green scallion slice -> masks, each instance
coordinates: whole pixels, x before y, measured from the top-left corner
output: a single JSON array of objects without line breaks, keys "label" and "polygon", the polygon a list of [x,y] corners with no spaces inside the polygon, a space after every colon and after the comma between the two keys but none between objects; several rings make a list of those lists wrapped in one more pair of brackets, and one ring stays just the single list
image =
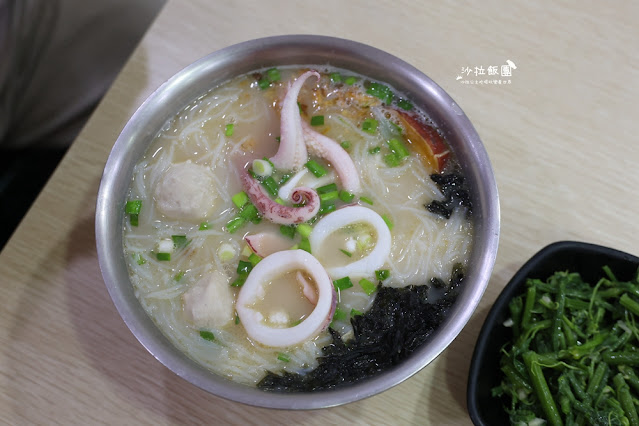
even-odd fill
[{"label": "green scallion slice", "polygon": [[334,191],[337,191],[338,188],[336,184],[334,183],[330,183],[332,184],[329,184],[316,188],[316,190],[318,194],[322,194]]},{"label": "green scallion slice", "polygon": [[407,100],[403,99],[399,99],[397,102],[398,107],[400,107],[400,108],[408,111],[413,109],[413,104]]},{"label": "green scallion slice", "polygon": [[395,153],[391,153],[384,156],[384,161],[388,167],[396,167],[400,165],[402,161],[402,158]]},{"label": "green scallion slice", "polygon": [[236,272],[240,275],[248,275],[252,269],[253,267],[252,263],[250,261],[246,261],[240,260],[238,263],[238,268],[237,266]]},{"label": "green scallion slice", "polygon": [[266,76],[269,82],[275,82],[280,80],[281,76],[280,71],[276,68],[272,68],[268,70],[267,69]]},{"label": "green scallion slice", "polygon": [[200,333],[200,337],[206,340],[210,341],[214,341],[215,339],[215,337],[213,333],[209,331],[204,330],[200,330],[199,335]]},{"label": "green scallion slice", "polygon": [[315,177],[321,177],[327,174],[327,170],[314,160],[309,160],[305,165],[308,169]]},{"label": "green scallion slice", "polygon": [[134,258],[136,259],[136,262],[138,265],[142,265],[146,263],[146,259],[141,255],[143,254],[138,253]]},{"label": "green scallion slice", "polygon": [[343,249],[339,249],[342,253],[349,257],[352,257],[353,254],[352,253],[348,251]]},{"label": "green scallion slice", "polygon": [[262,259],[260,256],[255,253],[252,253],[248,258],[248,259],[252,266],[254,266],[258,264]]},{"label": "green scallion slice", "polygon": [[189,244],[190,240],[187,239],[186,235],[172,235],[171,238],[176,249],[180,249],[185,247]]},{"label": "green scallion slice", "polygon": [[247,194],[243,191],[241,191],[232,196],[232,200],[235,205],[239,208],[243,207],[249,200],[249,198]]},{"label": "green scallion slice", "polygon": [[178,282],[184,277],[185,273],[185,271],[180,271],[174,276],[174,280],[177,282]]},{"label": "green scallion slice", "polygon": [[156,253],[156,257],[158,261],[170,261],[171,259],[171,254],[169,253],[159,252],[161,253]]},{"label": "green scallion slice", "polygon": [[130,214],[139,214],[141,210],[142,202],[141,200],[130,200],[132,201],[127,201],[125,207],[125,213]]},{"label": "green scallion slice", "polygon": [[350,314],[351,317],[362,315],[362,312],[359,311],[353,308],[352,307]]},{"label": "green scallion slice", "polygon": [[240,319],[238,314],[236,313],[235,312],[235,317],[234,321],[235,325],[239,325],[240,323]]},{"label": "green scallion slice", "polygon": [[347,77],[344,81],[347,85],[353,85],[356,81],[357,83],[358,78],[353,76],[349,76],[351,77]]},{"label": "green scallion slice", "polygon": [[310,225],[303,223],[297,226],[297,231],[303,238],[307,238],[309,237],[313,229]]},{"label": "green scallion slice", "polygon": [[234,131],[234,124],[230,123],[225,126],[225,136],[229,137],[233,135]]},{"label": "green scallion slice", "polygon": [[248,276],[249,275],[239,275],[230,285],[234,287],[241,287],[245,282]]},{"label": "green scallion slice", "polygon": [[352,287],[353,285],[352,281],[351,281],[350,277],[347,276],[334,281],[333,280],[333,284],[336,290],[344,290]]},{"label": "green scallion slice", "polygon": [[339,191],[339,199],[345,203],[349,203],[354,199],[355,195],[344,190],[340,190],[342,191]]},{"label": "green scallion slice", "polygon": [[362,196],[360,199],[361,201],[370,205],[372,205],[374,204],[373,200],[367,197]]},{"label": "green scallion slice", "polygon": [[390,271],[386,269],[384,270],[376,270],[375,273],[376,278],[380,281],[384,281],[386,279],[390,276]]},{"label": "green scallion slice", "polygon": [[377,146],[372,148],[371,148],[368,150],[369,154],[376,154],[380,152],[381,151],[381,147]]},{"label": "green scallion slice", "polygon": [[347,150],[351,147],[351,145],[350,141],[344,141],[340,143],[341,147]]},{"label": "green scallion slice", "polygon": [[387,143],[392,152],[401,158],[409,157],[410,153],[404,144],[397,139],[393,138],[394,139],[390,139]]},{"label": "green scallion slice", "polygon": [[312,117],[310,122],[311,126],[319,126],[324,125],[324,116],[322,115],[317,115],[319,116],[314,116]]},{"label": "green scallion slice", "polygon": [[254,222],[255,220],[260,218],[259,213],[259,212],[256,207],[252,203],[248,203],[239,213],[239,217],[243,218],[246,221],[250,221]]},{"label": "green scallion slice", "polygon": [[334,191],[320,194],[320,200],[324,202],[325,202],[338,199],[338,194],[339,194],[337,190]]},{"label": "green scallion slice", "polygon": [[295,235],[296,229],[294,225],[281,225],[280,227],[280,231],[283,235],[288,237],[291,239],[293,239]]},{"label": "green scallion slice", "polygon": [[229,233],[233,233],[237,231],[245,222],[245,219],[239,216],[237,216],[232,219],[226,224],[226,228]]},{"label": "green scallion slice", "polygon": [[321,215],[329,213],[336,210],[336,205],[333,201],[330,201],[326,202],[320,202],[320,208],[317,215]]},{"label": "green scallion slice", "polygon": [[330,74],[330,78],[333,83],[338,83],[342,82],[342,78],[340,74],[336,72]]},{"label": "green scallion slice", "polygon": [[383,213],[382,218],[387,225],[390,231],[392,231],[394,226],[394,225],[390,218],[385,214],[384,215]]},{"label": "green scallion slice", "polygon": [[366,294],[369,296],[376,291],[377,286],[374,283],[367,279],[364,278],[359,281],[359,284]]},{"label": "green scallion slice", "polygon": [[309,253],[311,253],[311,249],[310,242],[308,239],[309,238],[302,238],[302,239],[299,244],[299,249],[306,251]]},{"label": "green scallion slice", "polygon": [[347,316],[346,312],[345,312],[339,308],[336,308],[333,317],[332,321],[345,321],[347,317]]},{"label": "green scallion slice", "polygon": [[269,176],[263,180],[262,184],[263,186],[271,196],[276,197],[278,193],[279,188],[277,183],[272,176]]},{"label": "green scallion slice", "polygon": [[268,79],[269,78],[263,78],[258,81],[258,86],[263,90],[268,89],[266,88],[270,87],[270,83]]},{"label": "green scallion slice", "polygon": [[375,133],[379,124],[377,120],[369,118],[366,118],[362,123],[362,130],[367,132],[370,133]]},{"label": "green scallion slice", "polygon": [[382,100],[384,103],[389,104],[393,101],[393,95],[392,91],[389,87],[379,83],[371,82],[368,86],[366,93],[374,96]]},{"label": "green scallion slice", "polygon": [[139,215],[137,214],[130,214],[129,217],[131,226],[136,226],[136,228],[139,224]]},{"label": "green scallion slice", "polygon": [[211,225],[210,223],[206,222],[201,222],[198,229],[201,231],[210,229]]},{"label": "green scallion slice", "polygon": [[290,362],[290,356],[284,353],[278,353],[277,359],[283,362]]}]

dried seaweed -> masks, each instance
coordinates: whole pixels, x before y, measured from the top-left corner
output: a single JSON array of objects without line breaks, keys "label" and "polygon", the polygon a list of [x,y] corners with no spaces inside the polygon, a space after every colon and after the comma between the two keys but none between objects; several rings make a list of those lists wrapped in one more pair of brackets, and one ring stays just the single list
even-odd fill
[{"label": "dried seaweed", "polygon": [[364,314],[351,318],[355,338],[344,343],[338,332],[331,329],[332,343],[324,347],[317,367],[304,375],[285,372],[280,374],[269,371],[257,385],[260,389],[275,391],[308,391],[329,389],[353,383],[372,376],[399,363],[408,357],[422,345],[433,331],[442,323],[448,309],[455,300],[463,274],[458,264],[453,269],[449,288],[445,294],[435,302],[431,302],[428,297],[428,285],[400,288],[383,287],[378,283],[378,292],[370,310]]},{"label": "dried seaweed", "polygon": [[430,177],[438,186],[444,196],[444,200],[434,200],[425,206],[427,210],[444,218],[449,219],[454,209],[459,206],[467,207],[467,215],[470,215],[472,208],[469,192],[463,176],[455,172],[447,174],[432,174]]}]

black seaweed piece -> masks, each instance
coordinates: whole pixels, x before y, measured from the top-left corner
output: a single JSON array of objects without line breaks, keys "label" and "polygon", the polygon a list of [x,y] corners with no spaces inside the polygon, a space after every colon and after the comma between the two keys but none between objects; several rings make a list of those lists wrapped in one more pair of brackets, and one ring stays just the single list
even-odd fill
[{"label": "black seaweed piece", "polygon": [[432,174],[430,177],[437,185],[445,198],[444,200],[434,200],[425,206],[430,212],[441,216],[448,220],[455,207],[462,206],[467,208],[467,216],[470,216],[472,209],[472,205],[467,187],[463,176],[456,172],[446,174]]},{"label": "black seaweed piece", "polygon": [[353,383],[372,376],[381,371],[397,364],[408,357],[425,342],[434,329],[442,323],[448,309],[456,298],[459,284],[463,278],[463,268],[454,268],[451,277],[449,290],[438,300],[431,303],[428,299],[428,286],[411,286],[403,288],[384,287],[378,284],[378,292],[369,312],[351,318],[355,338],[346,342],[341,339],[339,333],[329,328],[333,342],[323,348],[323,355],[318,358],[319,366],[304,375],[285,372],[281,374],[268,371],[266,375],[258,384],[259,389],[274,391],[304,391],[325,390]]}]

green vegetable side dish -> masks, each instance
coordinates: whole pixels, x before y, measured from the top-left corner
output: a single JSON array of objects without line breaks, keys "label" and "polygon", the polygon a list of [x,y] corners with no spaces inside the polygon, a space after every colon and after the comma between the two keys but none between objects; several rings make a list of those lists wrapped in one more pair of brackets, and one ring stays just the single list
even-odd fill
[{"label": "green vegetable side dish", "polygon": [[527,279],[527,292],[511,300],[509,307],[511,318],[504,324],[512,328],[513,339],[502,348],[500,362],[502,377],[501,384],[493,389],[493,396],[509,401],[506,407],[511,423],[524,425],[537,424],[542,419],[551,425],[571,425],[594,424],[639,426],[639,379],[637,375],[639,368],[639,270],[632,281],[618,281],[610,267],[603,267],[604,277],[594,284],[584,282],[578,273],[557,272],[545,282],[538,279]]}]

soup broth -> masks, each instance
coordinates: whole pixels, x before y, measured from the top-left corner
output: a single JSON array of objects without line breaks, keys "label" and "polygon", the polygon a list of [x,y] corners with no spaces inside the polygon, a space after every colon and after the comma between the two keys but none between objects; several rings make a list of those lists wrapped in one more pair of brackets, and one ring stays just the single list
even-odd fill
[{"label": "soup broth", "polygon": [[[277,190],[271,199],[292,208],[299,204],[283,197],[285,186],[313,188],[322,203],[319,212],[303,222],[290,225],[271,222],[254,202],[257,213],[248,212],[251,199],[240,175],[248,169],[254,176],[281,149],[283,103],[290,86],[309,68],[283,67],[241,75],[202,95],[168,121],[135,168],[130,187],[124,229],[124,248],[137,298],[164,334],[191,358],[220,375],[244,384],[256,385],[268,371],[304,374],[316,367],[323,348],[333,340],[325,327],[303,342],[284,347],[264,345],[248,335],[234,305],[246,281],[260,262],[269,262],[269,255],[260,256],[246,237],[257,236],[278,240],[264,245],[273,251],[277,245],[294,250],[310,250],[325,268],[331,281],[349,277],[351,286],[335,284],[337,305],[326,322],[346,340],[354,335],[350,319],[367,311],[375,299],[377,283],[385,287],[430,286],[435,282],[449,285],[451,272],[467,266],[473,234],[469,203],[446,190],[431,175],[460,176],[454,156],[423,136],[427,129],[437,136],[424,112],[409,103],[408,98],[383,84],[343,69],[319,67],[320,79],[308,78],[297,98],[301,117],[312,130],[339,143],[356,168],[361,189],[357,195],[344,191],[338,165],[310,153],[307,160],[313,160],[326,172],[317,178],[309,165],[273,172]],[[263,322],[277,328],[291,328],[305,321],[314,309],[321,285],[309,276],[297,277],[297,270],[285,271],[258,289],[264,293],[251,307],[263,314]],[[383,237],[373,225],[355,218],[353,223],[338,228],[326,238],[318,250],[311,250],[308,236],[334,213],[355,206],[366,208],[382,219],[390,234],[390,250],[375,270],[358,270],[347,277],[332,276],[330,271],[369,259]],[[301,207],[312,203],[306,198]],[[308,294],[303,284],[311,286]]]}]

